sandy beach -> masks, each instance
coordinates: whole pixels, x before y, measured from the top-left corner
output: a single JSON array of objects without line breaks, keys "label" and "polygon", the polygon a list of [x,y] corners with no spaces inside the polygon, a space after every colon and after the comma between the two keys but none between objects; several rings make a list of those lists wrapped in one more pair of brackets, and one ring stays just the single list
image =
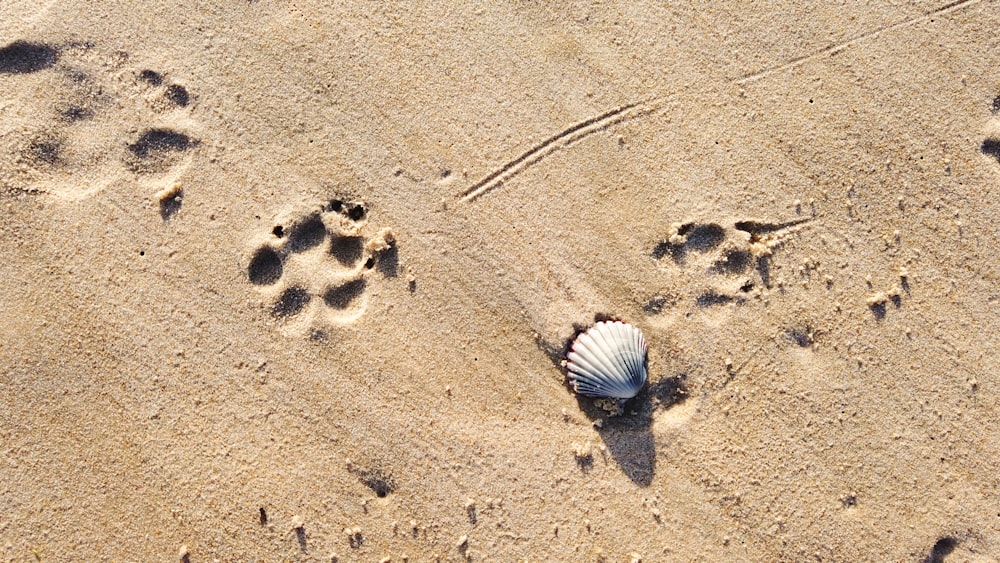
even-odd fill
[{"label": "sandy beach", "polygon": [[[536,3],[208,2],[12,2],[0,7],[0,561],[707,561],[885,561],[947,563],[1000,561],[1000,34],[1000,3],[985,1],[788,5],[541,2]],[[621,319],[640,329],[649,345],[647,385],[616,415],[568,385],[564,355],[574,335],[602,319]]]}]

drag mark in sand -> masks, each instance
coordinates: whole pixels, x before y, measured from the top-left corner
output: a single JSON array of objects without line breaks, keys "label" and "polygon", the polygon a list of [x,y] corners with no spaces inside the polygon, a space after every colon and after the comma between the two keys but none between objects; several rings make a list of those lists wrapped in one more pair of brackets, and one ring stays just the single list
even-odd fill
[{"label": "drag mark in sand", "polygon": [[[462,202],[471,202],[504,184],[555,152],[568,147],[590,135],[622,122],[647,115],[655,111],[668,96],[657,96],[633,103],[619,106],[601,114],[576,123],[533,146],[515,158],[484,177],[463,192],[460,198]],[[979,0],[957,0],[919,16],[859,34],[847,40],[792,59],[778,65],[733,79],[731,83],[741,85],[751,83],[819,58],[825,55],[832,55],[882,33],[907,27],[946,14],[954,12],[979,2]]]},{"label": "drag mark in sand", "polygon": [[665,98],[657,97],[620,106],[593,117],[578,122],[535,145],[513,160],[505,164],[468,188],[461,196],[461,201],[470,202],[499,187],[509,180],[515,177],[553,153],[570,146],[592,134],[606,129],[616,124],[646,115],[656,110]]},{"label": "drag mark in sand", "polygon": [[953,12],[979,2],[979,0],[958,0],[950,3],[919,16],[862,33],[837,44],[826,47],[812,53],[799,56],[776,66],[743,76],[735,80],[734,83],[741,85],[753,82],[781,72],[819,58],[825,55],[832,55],[850,47],[863,40],[874,37],[884,32],[891,31],[907,27],[921,22],[930,20],[934,17]]}]

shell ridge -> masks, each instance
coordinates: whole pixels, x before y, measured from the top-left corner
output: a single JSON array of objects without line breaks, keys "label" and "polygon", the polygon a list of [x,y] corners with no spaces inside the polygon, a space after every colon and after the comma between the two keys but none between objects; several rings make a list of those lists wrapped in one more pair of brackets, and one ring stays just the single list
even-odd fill
[{"label": "shell ridge", "polygon": [[648,351],[648,347],[645,339],[641,332],[637,330],[635,334],[635,340],[639,356],[637,357],[638,369],[642,371],[644,374],[648,373],[647,357]]},{"label": "shell ridge", "polygon": [[596,391],[588,394],[605,395],[609,393],[600,393],[601,389],[611,392],[618,393],[624,389],[627,384],[609,379],[600,371],[592,371],[585,369],[583,365],[576,364],[570,366],[571,373],[570,378],[580,386],[585,386]]},{"label": "shell ridge", "polygon": [[620,356],[620,352],[622,343],[618,341],[614,333],[614,324],[607,322],[596,324],[593,330],[593,337],[595,340],[600,339],[600,346],[599,350],[605,359],[607,368],[609,372],[614,372],[617,379],[623,384],[628,385],[630,375]]},{"label": "shell ridge", "polygon": [[619,323],[617,327],[622,342],[629,344],[633,347],[628,349],[628,353],[622,354],[627,368],[633,380],[640,367],[636,361],[637,357],[635,345],[635,337],[636,331],[623,323]]},{"label": "shell ridge", "polygon": [[568,369],[575,375],[586,378],[590,380],[597,381],[601,381],[601,371],[576,353],[571,353],[569,357]]},{"label": "shell ridge", "polygon": [[606,382],[598,375],[591,373],[582,371],[578,371],[581,366],[573,366],[574,369],[570,376],[576,390],[587,395],[600,395],[602,386],[606,387]]},{"label": "shell ridge", "polygon": [[623,389],[615,387],[614,388],[604,385],[600,382],[576,382],[575,387],[578,393],[589,396],[600,397],[620,397],[627,394]]},{"label": "shell ridge", "polygon": [[644,337],[640,331],[636,329],[631,336],[634,348],[633,360],[635,365],[635,373],[639,374],[647,372],[646,359],[647,348]]},{"label": "shell ridge", "polygon": [[581,346],[579,350],[575,345],[574,350],[589,361],[599,372],[605,374],[606,378],[612,379],[620,383],[625,384],[627,379],[607,356],[603,349],[602,343],[598,342],[594,336],[588,333],[584,333],[579,339]]},{"label": "shell ridge", "polygon": [[604,323],[608,331],[600,331],[608,346],[609,355],[614,363],[621,371],[626,382],[632,381],[633,371],[629,366],[626,357],[626,348],[629,341],[624,335],[622,331],[624,324],[619,321]]},{"label": "shell ridge", "polygon": [[635,346],[635,335],[639,331],[631,326],[621,322],[617,322],[613,324],[620,344],[617,349],[620,353],[620,358],[627,373],[630,386],[635,386],[638,382],[640,375],[639,371],[641,368],[637,362],[637,349]]},{"label": "shell ridge", "polygon": [[619,383],[609,380],[598,371],[590,371],[582,364],[575,362],[575,358],[571,358],[571,362],[568,366],[570,372],[570,378],[574,383],[576,389],[588,395],[599,396],[604,396],[610,393],[619,394],[626,389]]},{"label": "shell ridge", "polygon": [[571,364],[595,377],[599,377],[602,375],[603,371],[600,365],[595,363],[591,360],[577,353],[573,353],[570,358]]}]

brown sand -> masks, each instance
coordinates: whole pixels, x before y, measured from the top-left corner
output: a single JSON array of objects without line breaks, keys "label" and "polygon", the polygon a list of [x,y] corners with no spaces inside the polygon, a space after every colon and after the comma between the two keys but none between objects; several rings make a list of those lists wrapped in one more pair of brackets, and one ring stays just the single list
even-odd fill
[{"label": "brown sand", "polygon": [[[803,7],[540,3],[412,8],[369,2],[323,9],[310,2],[107,3],[18,1],[0,3],[0,245],[0,555],[14,561],[325,561],[530,560],[589,561],[994,561],[1000,558],[1000,437],[998,357],[1000,126],[1000,5],[985,1]],[[614,419],[568,390],[558,361],[567,338],[602,314],[639,325],[650,341],[650,386]]]}]

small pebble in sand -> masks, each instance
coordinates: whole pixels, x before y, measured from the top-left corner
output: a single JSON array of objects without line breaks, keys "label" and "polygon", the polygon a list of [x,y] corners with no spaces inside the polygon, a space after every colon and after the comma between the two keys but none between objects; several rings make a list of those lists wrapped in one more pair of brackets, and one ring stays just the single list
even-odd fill
[{"label": "small pebble in sand", "polygon": [[302,529],[304,526],[304,521],[302,517],[298,515],[293,515],[291,519],[291,528],[294,530]]},{"label": "small pebble in sand", "polygon": [[684,223],[672,223],[668,230],[667,242],[674,246],[679,246],[685,244],[687,240],[686,236],[680,235],[679,231],[684,227]]},{"label": "small pebble in sand", "polygon": [[465,503],[464,507],[470,522],[474,525],[477,523],[476,503],[474,499],[469,498]]},{"label": "small pebble in sand", "polygon": [[461,535],[456,543],[456,548],[461,549],[462,549],[467,546],[468,542],[468,536],[466,535]]},{"label": "small pebble in sand", "polygon": [[360,528],[344,528],[344,533],[347,537],[350,546],[355,549],[361,546],[363,542],[362,532]]},{"label": "small pebble in sand", "polygon": [[866,304],[870,307],[875,307],[883,304],[888,301],[888,296],[882,292],[878,292],[871,296],[866,299]]},{"label": "small pebble in sand", "polygon": [[166,188],[156,193],[155,197],[160,208],[161,216],[166,220],[180,210],[183,194],[183,188],[181,184],[174,182]]},{"label": "small pebble in sand", "polygon": [[382,228],[366,243],[364,249],[367,254],[371,255],[383,252],[389,249],[395,244],[396,240],[394,233],[390,228]]},{"label": "small pebble in sand", "polygon": [[182,545],[178,550],[178,556],[179,560],[184,561],[189,558],[189,553],[187,545]]}]

